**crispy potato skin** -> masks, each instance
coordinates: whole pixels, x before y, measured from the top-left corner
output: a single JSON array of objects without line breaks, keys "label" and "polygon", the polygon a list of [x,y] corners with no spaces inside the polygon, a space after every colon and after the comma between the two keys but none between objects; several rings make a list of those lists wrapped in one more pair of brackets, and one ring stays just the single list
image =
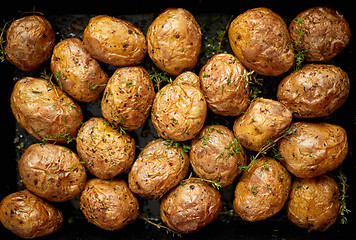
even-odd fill
[{"label": "crispy potato skin", "polygon": [[271,158],[265,157],[252,161],[247,171],[243,173],[241,178],[236,187],[233,204],[235,212],[243,219],[251,222],[264,220],[274,215],[281,210],[287,200],[291,186],[291,178],[287,170],[277,161]]},{"label": "crispy potato skin", "polygon": [[273,76],[279,75],[289,70],[294,65],[294,55],[293,51],[289,46],[291,41],[287,27],[282,18],[277,14],[267,8],[260,7],[248,10],[237,17],[231,22],[228,33],[230,44],[235,56],[248,68],[262,75]]},{"label": "crispy potato skin", "polygon": [[241,115],[235,122],[233,128],[234,134],[245,148],[255,151],[259,151],[261,147],[265,144],[267,140],[278,134],[290,124],[292,119],[292,114],[284,105],[277,101],[269,99],[262,98],[258,98],[252,101],[245,114]]},{"label": "crispy potato skin", "polygon": [[174,230],[183,233],[193,233],[198,231],[205,227],[216,219],[220,214],[222,207],[221,196],[219,191],[210,186],[210,185],[199,179],[187,179],[182,181],[180,185],[177,186],[167,193],[161,200],[160,213],[162,221],[169,227]]},{"label": "crispy potato skin", "polygon": [[102,179],[110,179],[124,172],[130,168],[134,160],[135,154],[135,141],[127,134],[120,133],[110,125],[110,123],[101,118],[92,117],[88,120],[79,130],[76,140],[77,145],[76,146],[78,154],[91,174]]},{"label": "crispy potato skin", "polygon": [[181,181],[187,174],[189,166],[189,161],[188,154],[184,152],[181,146],[176,148],[171,146],[168,141],[162,139],[158,139],[147,144],[134,163],[129,174],[128,180],[131,191],[143,197],[151,199],[158,198],[162,196]]},{"label": "crispy potato skin", "polygon": [[58,43],[54,48],[51,60],[51,69],[57,81],[58,85],[62,87],[63,90],[73,97],[76,101],[89,102],[97,99],[100,97],[100,93],[103,91],[108,80],[107,74],[102,70],[98,62],[92,57],[89,54],[85,48],[81,40],[76,38],[68,38]]},{"label": "crispy potato skin", "polygon": [[312,231],[325,231],[337,221],[340,208],[339,196],[340,194],[339,188],[337,182],[332,178],[324,175],[312,178],[300,179],[295,179],[290,193],[290,197],[286,208],[288,219],[299,227],[308,229]]},{"label": "crispy potato skin", "polygon": [[39,197],[27,190],[22,191],[15,192],[3,198],[0,204],[0,221],[2,225],[21,238],[31,239],[47,235],[52,233],[59,229],[63,222],[62,212],[60,211]]},{"label": "crispy potato skin", "polygon": [[149,114],[155,94],[153,84],[146,70],[141,66],[132,66],[128,67],[123,67],[116,70],[107,83],[101,103],[101,108],[103,117],[113,124],[122,126],[126,130],[131,130],[136,129],[143,125]]},{"label": "crispy potato skin", "polygon": [[345,18],[334,9],[323,6],[317,7],[310,8],[298,14],[289,25],[289,31],[295,48],[307,50],[306,54],[304,56],[306,61],[328,61],[341,52],[348,44],[351,38],[351,31],[348,23]]},{"label": "crispy potato skin", "polygon": [[85,47],[92,57],[100,61],[119,67],[139,64],[144,58],[147,52],[147,45],[145,37],[141,31],[132,24],[126,21],[105,15],[99,15],[90,19],[88,25],[85,29],[83,35],[83,41]]},{"label": "crispy potato skin", "polygon": [[278,148],[280,152],[283,163],[290,172],[294,175],[301,178],[308,178],[317,176],[328,172],[335,169],[341,165],[347,154],[348,150],[348,144],[346,131],[341,127],[336,125],[325,123],[319,123],[297,122],[298,123],[293,123],[291,127],[296,129],[296,133],[290,136],[288,139],[284,138],[278,142]]},{"label": "crispy potato skin", "polygon": [[6,33],[5,55],[7,60],[23,71],[32,71],[38,68],[45,61],[50,58],[55,42],[55,34],[49,21],[43,17],[34,15],[23,17],[12,22]]},{"label": "crispy potato skin", "polygon": [[130,190],[125,180],[121,179],[108,180],[96,179],[92,179],[87,182],[84,190],[81,195],[79,200],[80,208],[88,221],[103,229],[111,231],[121,229],[136,220],[139,214],[139,204],[137,199]]},{"label": "crispy potato skin", "polygon": [[230,54],[223,53],[214,56],[204,65],[200,71],[199,76],[202,90],[208,104],[209,109],[217,114],[227,116],[235,116],[239,115],[246,110],[249,104],[250,93],[249,86],[246,79],[243,76],[247,71],[237,58]]},{"label": "crispy potato skin", "polygon": [[74,138],[83,119],[82,111],[79,105],[69,97],[59,88],[50,82],[40,78],[25,77],[16,82],[10,100],[12,112],[20,126],[37,139],[42,140],[59,143],[66,143],[69,137]]},{"label": "crispy potato skin", "polygon": [[62,202],[70,200],[80,193],[84,188],[86,180],[86,174],[84,166],[79,162],[81,161],[77,154],[76,154],[69,149],[63,146],[50,144],[42,144],[38,143],[28,147],[21,157],[18,166],[19,173],[24,184],[28,189],[37,195],[50,201],[57,202]]},{"label": "crispy potato skin", "polygon": [[208,126],[205,126],[199,134],[191,141],[191,149],[189,153],[190,161],[194,172],[201,178],[220,182],[221,187],[227,186],[232,183],[236,177],[241,171],[238,167],[246,165],[247,159],[243,148],[235,139],[233,132],[223,125],[212,125]]},{"label": "crispy potato skin", "polygon": [[171,75],[177,76],[184,71],[193,69],[197,62],[199,57],[202,36],[200,27],[190,12],[181,8],[168,8],[155,19],[149,27],[146,35],[148,50],[148,54],[157,67]]},{"label": "crispy potato skin", "polygon": [[293,117],[304,118],[322,117],[330,115],[341,106],[345,103],[348,97],[350,89],[350,81],[348,75],[343,70],[336,66],[323,64],[307,64],[297,71],[294,71],[280,82],[277,93],[278,100],[282,103],[293,113]]}]

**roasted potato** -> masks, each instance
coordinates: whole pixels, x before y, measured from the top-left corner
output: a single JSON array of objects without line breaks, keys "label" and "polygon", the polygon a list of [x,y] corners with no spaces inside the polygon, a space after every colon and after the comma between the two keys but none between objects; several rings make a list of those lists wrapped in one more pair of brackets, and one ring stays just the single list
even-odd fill
[{"label": "roasted potato", "polygon": [[108,80],[107,74],[102,70],[98,62],[92,57],[89,54],[85,48],[81,40],[76,38],[68,38],[58,43],[54,48],[51,60],[51,69],[59,86],[77,101],[88,102],[98,99],[100,97],[100,93],[103,91]]},{"label": "roasted potato", "polygon": [[149,56],[157,67],[171,75],[177,76],[184,71],[193,69],[197,62],[199,56],[202,36],[200,27],[190,12],[181,8],[168,8],[155,19],[149,27],[146,35],[148,51]]},{"label": "roasted potato", "polygon": [[190,71],[186,71],[180,74],[176,77],[175,82],[177,84],[184,84],[193,86],[199,89],[200,89],[201,85],[200,84],[200,80],[198,76],[194,73]]},{"label": "roasted potato", "polygon": [[40,140],[61,143],[65,143],[72,140],[75,137],[83,119],[82,112],[80,106],[61,90],[50,81],[40,78],[25,77],[17,81],[12,92],[10,101],[12,111],[19,125],[36,138]]},{"label": "roasted potato", "polygon": [[151,199],[158,198],[162,196],[181,181],[187,174],[189,166],[189,161],[188,154],[184,152],[183,148],[180,146],[173,146],[172,141],[160,139],[157,139],[147,144],[135,161],[129,173],[128,181],[131,191],[143,197]]},{"label": "roasted potato", "polygon": [[335,10],[331,8],[323,6],[318,7],[312,7],[298,14],[291,22],[289,26],[290,35],[295,49],[305,51],[304,59],[308,61],[328,61],[341,52],[348,44],[351,38],[351,30],[345,18]]},{"label": "roasted potato", "polygon": [[6,33],[6,44],[4,49],[6,58],[8,61],[23,71],[32,71],[40,67],[41,64],[50,58],[55,42],[55,33],[49,21],[45,17],[32,15],[23,17],[12,22]]},{"label": "roasted potato", "polygon": [[97,179],[90,179],[87,183],[84,190],[81,195],[79,200],[80,208],[88,221],[103,229],[111,231],[121,229],[136,220],[139,214],[139,204],[137,199],[130,190],[126,182],[122,179],[107,180]]},{"label": "roasted potato", "polygon": [[146,70],[141,66],[133,66],[129,67],[123,67],[116,70],[107,83],[101,103],[101,109],[103,117],[116,126],[119,125],[126,130],[130,131],[141,127],[147,118],[149,114],[155,94],[153,84]]},{"label": "roasted potato", "polygon": [[232,183],[238,174],[241,172],[240,167],[246,165],[247,159],[243,148],[234,136],[233,132],[223,125],[212,125],[208,126],[205,126],[199,134],[191,141],[191,149],[189,153],[190,161],[194,172],[201,178],[219,182],[222,187],[226,186]]},{"label": "roasted potato", "polygon": [[280,82],[277,93],[278,100],[282,103],[292,112],[293,116],[299,118],[308,118],[328,116],[345,103],[348,97],[350,88],[350,83],[348,75],[338,67],[332,65],[318,64],[307,64],[297,71],[294,71]]},{"label": "roasted potato", "polygon": [[147,52],[147,45],[145,37],[139,28],[128,22],[127,21],[105,15],[99,15],[90,19],[88,24],[83,33],[83,42],[85,47],[92,57],[100,61],[116,66],[126,66],[139,64],[144,58]]},{"label": "roasted potato", "polygon": [[241,64],[239,60],[230,54],[223,53],[213,56],[201,69],[199,75],[202,91],[208,104],[210,110],[217,114],[227,116],[235,116],[239,115],[245,111],[249,104],[250,93],[248,81],[244,76],[247,72],[246,68]]},{"label": "roasted potato", "polygon": [[102,179],[110,179],[124,172],[130,168],[133,162],[135,155],[135,141],[127,134],[121,133],[112,127],[109,122],[101,118],[94,117],[91,118],[83,124],[78,133],[76,140],[76,146],[78,154],[91,174]]},{"label": "roasted potato", "polygon": [[348,144],[346,131],[341,127],[336,125],[324,123],[295,122],[291,127],[297,131],[288,138],[281,139],[278,143],[278,147],[282,161],[286,167],[291,173],[300,178],[309,178],[321,175],[335,169],[341,165],[347,154],[348,150]]},{"label": "roasted potato", "polygon": [[177,186],[170,191],[162,198],[160,208],[160,213],[162,221],[170,228],[181,233],[193,233],[198,231],[205,227],[216,219],[220,214],[222,207],[221,197],[220,192],[205,182],[198,179],[187,179],[182,181],[180,185]]},{"label": "roasted potato", "polygon": [[10,194],[2,199],[0,206],[0,221],[2,225],[21,238],[31,239],[51,234],[60,228],[63,222],[62,212],[57,209],[53,206],[34,194],[27,190],[23,190]]},{"label": "roasted potato", "polygon": [[291,186],[291,177],[286,169],[277,161],[271,158],[266,157],[262,157],[251,162],[248,169],[243,174],[235,189],[235,196],[233,202],[235,212],[244,220],[252,222],[266,219],[274,215],[281,210],[287,200]]},{"label": "roasted potato", "polygon": [[288,218],[293,223],[302,228],[306,228],[312,231],[325,231],[336,222],[340,209],[339,197],[340,193],[337,182],[332,178],[324,175],[312,178],[300,179],[295,179],[293,183],[286,209]]}]

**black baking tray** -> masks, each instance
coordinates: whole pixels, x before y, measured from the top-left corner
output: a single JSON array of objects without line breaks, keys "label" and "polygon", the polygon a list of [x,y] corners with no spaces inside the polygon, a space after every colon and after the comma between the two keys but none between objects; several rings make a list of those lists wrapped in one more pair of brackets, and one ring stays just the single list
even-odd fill
[{"label": "black baking tray", "polygon": [[[346,129],[349,141],[349,153],[342,166],[341,171],[346,175],[349,188],[347,192],[347,208],[352,212],[347,215],[348,223],[343,226],[339,221],[325,232],[309,232],[305,229],[298,228],[287,219],[284,209],[279,213],[266,221],[250,223],[231,216],[233,192],[237,180],[230,186],[221,189],[223,200],[223,212],[217,220],[196,234],[177,236],[151,225],[140,219],[123,229],[111,232],[103,230],[87,222],[79,209],[77,198],[65,203],[54,203],[54,205],[63,211],[64,219],[63,226],[55,233],[40,239],[93,239],[97,240],[106,239],[225,239],[338,239],[343,237],[347,239],[356,239],[356,233],[353,229],[356,225],[356,162],[353,155],[356,147],[356,44],[352,39],[349,47],[328,63],[337,65],[347,72],[351,83],[351,89],[349,98],[345,104],[331,116],[310,121],[323,121],[340,125]],[[20,4],[12,3],[3,4],[0,10],[0,21],[20,17],[27,12],[35,11],[40,12],[50,21],[56,32],[56,38],[57,42],[69,37],[82,37],[82,32],[90,18],[96,15],[105,14],[128,20],[141,29],[145,33],[152,20],[167,7],[183,7],[190,11],[200,24],[204,24],[202,54],[197,66],[192,70],[197,73],[212,53],[207,52],[210,48],[203,49],[209,44],[208,40],[217,44],[216,31],[224,29],[231,17],[235,18],[239,14],[250,8],[265,6],[280,14],[287,24],[301,11],[310,7],[324,5],[334,8],[344,15],[350,25],[352,33],[356,36],[356,18],[352,1],[253,1],[233,1],[229,0],[211,1],[198,0],[182,1],[164,0],[146,1],[132,0],[128,2],[107,2],[103,1],[83,4],[75,4],[65,1],[55,2],[28,2]],[[0,177],[0,199],[13,192],[24,189],[17,172],[17,161],[23,151],[31,144],[38,141],[21,129],[12,115],[9,98],[13,87],[16,81],[25,76],[39,77],[44,68],[49,71],[49,60],[40,69],[29,73],[23,73],[6,61],[0,64],[0,71],[2,75],[2,109],[6,122],[2,130],[3,140],[1,147],[3,155]],[[156,138],[157,134],[148,119],[143,127],[130,133],[135,139],[138,153],[148,142]],[[147,200],[140,198],[140,214],[156,223],[159,223],[159,200]],[[275,99],[275,90],[280,80],[289,73],[276,77],[265,78],[262,96]],[[92,116],[101,116],[99,100],[86,104],[80,103],[83,110],[85,120]],[[207,123],[218,123],[227,126],[231,129],[235,118],[227,117],[220,117],[208,112]],[[12,233],[0,225],[0,239],[18,239]],[[142,64],[148,71],[152,71],[152,63],[147,55]],[[103,68],[110,76],[116,68],[102,63]],[[232,53],[228,43],[227,37],[224,38],[222,50]],[[68,146],[75,149],[74,145]]]}]

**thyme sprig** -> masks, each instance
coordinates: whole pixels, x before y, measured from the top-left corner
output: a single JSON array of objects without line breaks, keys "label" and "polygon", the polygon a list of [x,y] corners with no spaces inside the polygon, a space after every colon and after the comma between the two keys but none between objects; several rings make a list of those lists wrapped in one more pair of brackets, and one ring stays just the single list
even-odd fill
[{"label": "thyme sprig", "polygon": [[346,199],[348,198],[347,194],[348,184],[346,183],[347,181],[347,177],[343,174],[341,170],[339,170],[339,173],[338,178],[340,182],[341,189],[341,193],[339,201],[340,201],[340,213],[341,221],[340,219],[341,224],[347,224],[348,221],[346,215],[350,213],[352,211],[348,209],[346,205]]},{"label": "thyme sprig", "polygon": [[156,223],[141,215],[139,215],[138,218],[144,220],[146,224],[147,223],[154,226],[158,229],[162,229],[166,230],[167,235],[168,234],[172,234],[174,238],[175,235],[176,236],[180,237],[182,236],[181,233],[178,232],[166,226],[161,223]]}]

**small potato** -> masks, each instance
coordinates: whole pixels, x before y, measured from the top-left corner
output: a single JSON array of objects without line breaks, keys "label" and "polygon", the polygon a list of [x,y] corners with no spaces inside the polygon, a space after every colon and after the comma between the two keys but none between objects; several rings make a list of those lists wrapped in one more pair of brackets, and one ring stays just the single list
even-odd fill
[{"label": "small potato", "polygon": [[339,214],[340,208],[339,196],[340,194],[339,188],[337,182],[332,178],[325,175],[322,175],[317,177],[304,179],[295,179],[293,183],[286,209],[288,218],[293,223],[302,228],[306,228],[312,231],[325,231],[336,222]]},{"label": "small potato", "polygon": [[278,143],[278,147],[282,161],[285,166],[291,173],[300,178],[309,178],[321,175],[335,169],[341,165],[347,154],[348,150],[348,144],[346,131],[342,127],[326,123],[318,123],[298,122],[292,124],[291,128],[296,129],[296,133],[287,138],[281,139]]},{"label": "small potato", "polygon": [[78,154],[91,174],[102,179],[110,179],[124,172],[130,168],[133,162],[135,155],[135,140],[128,135],[119,132],[111,126],[109,122],[101,118],[93,117],[83,124],[78,133],[76,140],[77,145],[76,146]]},{"label": "small potato", "polygon": [[181,233],[193,233],[198,231],[205,227],[215,220],[220,214],[222,207],[221,197],[220,192],[205,182],[198,179],[186,179],[166,194],[161,200],[160,213],[162,221],[170,228]]},{"label": "small potato", "polygon": [[83,34],[83,38],[84,46],[91,56],[100,61],[116,66],[126,66],[139,64],[144,58],[147,52],[147,46],[145,37],[141,31],[132,24],[126,21],[105,15],[100,15],[91,18]]},{"label": "small potato", "polygon": [[341,106],[345,103],[348,97],[350,89],[350,83],[348,75],[338,67],[332,65],[318,64],[308,64],[303,66],[300,70],[293,72],[281,81],[278,87],[277,96],[278,100],[286,106],[292,113],[293,117],[302,118],[306,118],[321,117],[330,115]]},{"label": "small potato", "polygon": [[277,161],[271,158],[263,157],[251,162],[248,169],[243,174],[235,189],[235,195],[233,203],[235,212],[243,219],[251,222],[264,220],[274,215],[281,210],[287,200],[291,186],[291,177],[286,169]]},{"label": "small potato", "polygon": [[278,134],[290,124],[292,119],[292,115],[290,111],[282,104],[280,102],[269,99],[257,98],[250,105],[247,110],[245,114],[241,115],[235,122],[233,128],[234,134],[238,139],[241,144],[246,148],[253,151],[259,151],[267,141]]},{"label": "small potato", "polygon": [[63,220],[62,213],[57,209],[39,197],[27,190],[23,190],[11,194],[3,198],[0,204],[0,221],[2,225],[18,236],[22,238],[30,239],[48,235],[56,231],[62,226]]},{"label": "small potato", "polygon": [[146,36],[149,56],[157,67],[171,75],[177,76],[184,71],[193,69],[197,62],[199,56],[202,36],[200,27],[190,12],[181,8],[168,8],[155,19],[149,27]]},{"label": "small potato", "polygon": [[136,220],[139,214],[139,204],[137,199],[130,190],[126,182],[122,179],[107,180],[97,179],[92,179],[87,182],[84,190],[81,195],[79,201],[81,210],[89,222],[103,229],[112,231],[121,229]]},{"label": "small potato", "polygon": [[50,58],[55,42],[55,33],[49,21],[44,17],[32,15],[23,17],[12,22],[6,33],[5,55],[7,60],[23,71],[32,71],[40,67],[41,64]]},{"label": "small potato", "polygon": [[86,174],[84,166],[81,164],[80,159],[77,154],[76,154],[69,149],[63,146],[50,144],[42,144],[38,143],[28,147],[21,157],[18,164],[18,171],[25,186],[31,191],[37,195],[49,201],[58,202],[62,202],[70,200],[80,193],[84,188],[86,180]]},{"label": "small potato", "polygon": [[294,53],[290,46],[291,42],[289,33],[286,25],[282,18],[279,15],[267,8],[260,7],[248,10],[237,17],[231,22],[228,33],[230,44],[235,56],[248,68],[262,75],[273,76],[279,75],[289,70],[294,65]]},{"label": "small potato", "polygon": [[36,138],[43,141],[47,141],[59,143],[65,143],[70,141],[75,137],[83,119],[82,112],[80,106],[61,90],[50,81],[39,78],[26,77],[17,81],[12,92],[10,101],[12,111],[19,125]]},{"label": "small potato", "polygon": [[77,101],[88,102],[98,99],[100,97],[100,93],[103,91],[108,80],[107,74],[102,70],[98,62],[94,58],[90,56],[86,49],[85,49],[81,40],[76,38],[69,38],[59,42],[55,47],[51,59],[51,69],[60,87]]},{"label": "small potato", "polygon": [[246,68],[231,54],[222,53],[214,56],[204,65],[200,71],[199,78],[200,78],[201,88],[208,104],[210,110],[217,114],[227,116],[235,116],[239,115],[245,111],[249,104],[250,93],[248,81],[243,77],[247,72]]}]

